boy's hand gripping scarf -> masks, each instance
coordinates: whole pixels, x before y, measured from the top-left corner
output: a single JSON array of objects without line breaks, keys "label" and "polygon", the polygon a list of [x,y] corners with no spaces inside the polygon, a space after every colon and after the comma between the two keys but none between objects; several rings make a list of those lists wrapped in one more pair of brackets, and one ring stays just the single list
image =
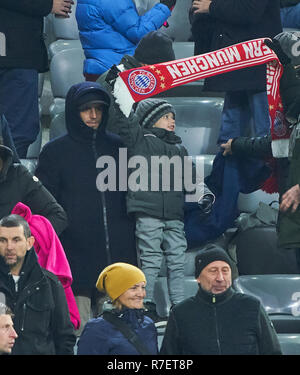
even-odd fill
[{"label": "boy's hand gripping scarf", "polygon": [[115,83],[113,93],[123,113],[128,117],[134,103],[158,94],[162,92],[170,89],[193,81],[236,70],[263,64],[267,64],[267,92],[269,105],[270,123],[272,139],[272,151],[275,158],[287,157],[290,131],[283,114],[283,108],[279,90],[280,80],[283,68],[275,52],[264,44],[264,38],[260,38],[229,46],[222,49],[200,55],[138,68],[131,69],[120,73]]}]

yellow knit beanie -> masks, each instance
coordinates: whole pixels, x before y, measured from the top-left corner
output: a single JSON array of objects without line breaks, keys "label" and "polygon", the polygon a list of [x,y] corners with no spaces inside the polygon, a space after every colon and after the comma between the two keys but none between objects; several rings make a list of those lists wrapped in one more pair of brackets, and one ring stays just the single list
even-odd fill
[{"label": "yellow knit beanie", "polygon": [[138,268],[130,264],[118,262],[110,265],[103,270],[100,274],[96,283],[97,289],[102,292],[106,292],[113,301],[116,299],[127,290],[137,283],[144,282],[146,283],[146,279],[144,273]]}]

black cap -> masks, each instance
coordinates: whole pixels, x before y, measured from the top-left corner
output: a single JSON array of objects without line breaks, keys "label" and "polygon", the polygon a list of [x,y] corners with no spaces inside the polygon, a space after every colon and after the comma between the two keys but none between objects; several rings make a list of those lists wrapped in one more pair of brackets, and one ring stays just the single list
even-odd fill
[{"label": "black cap", "polygon": [[139,62],[149,65],[170,61],[175,60],[175,54],[172,45],[172,39],[168,36],[159,31],[152,31],[144,36],[140,41],[137,46],[135,51],[134,56]]},{"label": "black cap", "polygon": [[212,245],[208,248],[200,251],[196,257],[195,258],[195,278],[197,279],[204,268],[211,263],[215,261],[223,261],[229,265],[232,270],[232,268],[234,262],[233,261],[225,250],[221,247],[217,245]]},{"label": "black cap", "polygon": [[76,104],[79,110],[79,111],[84,110],[85,106],[87,103],[92,104],[90,103],[96,104],[109,105],[104,95],[98,91],[88,91],[79,97]]}]

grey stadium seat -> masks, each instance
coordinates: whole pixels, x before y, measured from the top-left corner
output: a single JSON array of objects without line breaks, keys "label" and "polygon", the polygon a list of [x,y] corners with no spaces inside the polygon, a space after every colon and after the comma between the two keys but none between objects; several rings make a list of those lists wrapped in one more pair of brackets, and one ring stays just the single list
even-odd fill
[{"label": "grey stadium seat", "polygon": [[176,132],[182,139],[183,144],[188,150],[189,154],[193,156],[206,154],[215,155],[218,151],[218,147],[216,143],[219,132],[221,118],[221,114],[223,107],[223,98],[213,97],[169,97],[164,98],[173,105],[176,111]]},{"label": "grey stadium seat", "polygon": [[284,334],[300,334],[300,276],[296,274],[292,275],[283,275],[274,274],[272,275],[263,275],[241,276],[234,281],[234,288],[239,292],[257,297],[261,302],[273,323],[277,333]]},{"label": "grey stadium seat", "polygon": [[[27,153],[26,158],[29,159],[37,159],[39,155],[41,149],[42,139],[42,133],[41,124],[40,126],[40,130],[36,139],[29,147]],[[39,101],[42,95],[44,83],[45,75],[45,73],[39,73],[38,78],[38,93]],[[41,119],[42,111],[41,106],[39,102],[39,110],[40,117]]]},{"label": "grey stadium seat", "polygon": [[167,28],[162,27],[162,31],[172,37],[174,41],[188,41],[191,36],[191,27],[188,15],[191,4],[191,0],[181,0],[177,1],[176,5],[171,15],[168,20],[169,27]]},{"label": "grey stadium seat", "polygon": [[64,49],[78,47],[82,46],[80,44],[78,27],[75,15],[76,11],[77,0],[74,0],[74,5],[72,5],[72,12],[69,18],[56,17],[52,14],[50,19],[51,21],[54,36],[56,40],[50,44],[48,50],[51,59],[55,54]]},{"label": "grey stadium seat", "polygon": [[277,235],[275,225],[267,225],[247,229],[238,233],[235,239],[239,275],[274,274],[289,274],[298,273],[295,250],[293,249],[288,250],[279,248],[277,244]]},{"label": "grey stadium seat", "polygon": [[63,40],[59,39],[51,43],[48,50],[49,50],[50,58],[51,59],[58,53],[67,49],[80,48],[78,49],[82,48],[81,43],[79,39],[75,40]]},{"label": "grey stadium seat", "polygon": [[67,133],[65,122],[65,113],[63,112],[56,114],[52,119],[51,121],[49,135],[49,139],[51,140],[55,138],[63,135]]},{"label": "grey stadium seat", "polygon": [[54,103],[50,107],[50,113],[53,118],[56,114],[64,111],[64,106],[66,95],[70,87],[74,84],[79,83],[85,81],[83,74],[83,68],[84,54],[82,49],[77,49],[68,49],[60,52],[53,56],[50,65],[50,79],[52,91],[54,99]]},{"label": "grey stadium seat", "polygon": [[175,58],[176,60],[192,56],[194,56],[194,47],[195,43],[190,41],[180,42],[173,41],[173,47],[175,55]]}]

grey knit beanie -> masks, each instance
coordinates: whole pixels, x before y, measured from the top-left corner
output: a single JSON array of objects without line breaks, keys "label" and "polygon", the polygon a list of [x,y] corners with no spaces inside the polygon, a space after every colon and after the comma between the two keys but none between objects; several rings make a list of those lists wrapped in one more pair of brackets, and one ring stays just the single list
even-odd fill
[{"label": "grey knit beanie", "polygon": [[146,99],[139,102],[136,108],[135,112],[139,120],[140,125],[145,128],[150,128],[164,115],[171,112],[175,117],[176,113],[174,107],[169,103],[165,100],[152,98],[154,99]]}]

